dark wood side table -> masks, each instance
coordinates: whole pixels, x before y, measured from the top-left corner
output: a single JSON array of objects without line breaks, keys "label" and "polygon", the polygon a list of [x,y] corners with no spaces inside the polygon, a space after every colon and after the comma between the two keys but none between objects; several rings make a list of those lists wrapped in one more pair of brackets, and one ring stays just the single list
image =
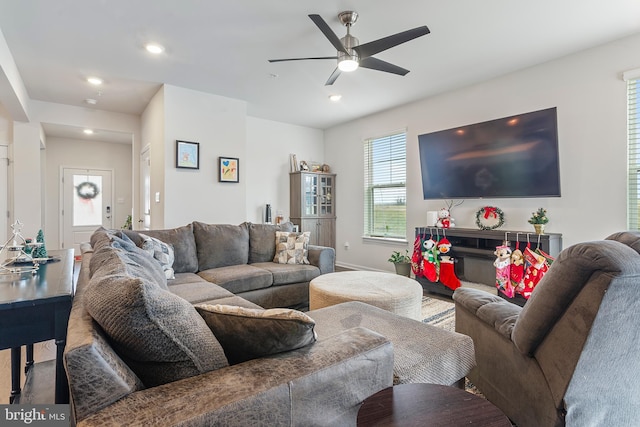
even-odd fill
[{"label": "dark wood side table", "polygon": [[12,381],[11,402],[20,394],[20,382],[21,346],[27,345],[27,369],[33,369],[32,345],[38,342],[55,339],[56,349],[55,403],[69,403],[68,385],[63,365],[63,353],[66,342],[68,320],[74,293],[73,274],[74,258],[72,249],[48,251],[49,255],[60,260],[40,265],[39,269],[35,275],[24,273],[20,275],[0,275],[0,349],[11,348]]},{"label": "dark wood side table", "polygon": [[432,384],[403,384],[387,388],[366,399],[358,412],[357,423],[358,427],[383,426],[401,426],[405,427],[416,426],[440,426],[444,427],[467,426],[500,427],[512,427],[511,422],[500,410],[488,401],[482,398],[455,387]]}]

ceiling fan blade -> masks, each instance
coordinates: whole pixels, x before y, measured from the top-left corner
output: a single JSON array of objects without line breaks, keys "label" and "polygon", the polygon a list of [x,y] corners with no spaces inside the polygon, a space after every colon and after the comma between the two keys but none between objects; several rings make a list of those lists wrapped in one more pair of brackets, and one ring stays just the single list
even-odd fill
[{"label": "ceiling fan blade", "polygon": [[388,49],[416,38],[431,33],[427,26],[423,26],[392,35],[367,43],[352,47],[359,54],[360,58],[366,58]]},{"label": "ceiling fan blade", "polygon": [[267,61],[273,63],[276,62],[292,61],[313,60],[321,60],[328,59],[337,60],[337,56],[334,56],[330,57],[318,57],[298,58],[278,59],[270,59]]},{"label": "ceiling fan blade", "polygon": [[325,86],[328,85],[333,85],[333,84],[339,76],[341,74],[341,70],[340,69],[336,67],[336,68],[331,75],[325,84]]},{"label": "ceiling fan blade", "polygon": [[310,14],[309,17],[317,26],[337,50],[346,54],[349,55],[346,49],[340,40],[337,36],[331,29],[321,16],[316,14]]},{"label": "ceiling fan blade", "polygon": [[376,70],[395,74],[403,76],[410,72],[408,70],[403,68],[379,59],[372,57],[368,57],[359,61],[359,66],[361,67]]}]

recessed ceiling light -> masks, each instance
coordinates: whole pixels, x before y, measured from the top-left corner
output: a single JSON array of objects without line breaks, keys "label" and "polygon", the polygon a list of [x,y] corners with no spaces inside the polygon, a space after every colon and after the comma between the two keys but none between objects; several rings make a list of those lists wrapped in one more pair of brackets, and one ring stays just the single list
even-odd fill
[{"label": "recessed ceiling light", "polygon": [[95,85],[97,86],[102,84],[103,82],[104,81],[100,78],[96,77],[88,77],[87,80],[90,84]]},{"label": "recessed ceiling light", "polygon": [[95,105],[97,104],[97,100],[92,98],[88,98],[84,100],[85,103],[91,105]]},{"label": "recessed ceiling light", "polygon": [[149,52],[153,54],[159,54],[165,51],[164,47],[158,44],[154,43],[148,43],[145,45],[145,49]]},{"label": "recessed ceiling light", "polygon": [[340,100],[342,96],[343,95],[337,94],[331,94],[333,95],[329,95],[329,99],[334,102],[336,102]]},{"label": "recessed ceiling light", "polygon": [[91,129],[84,129],[83,132],[84,133],[88,135],[90,135],[94,133],[95,132]]}]

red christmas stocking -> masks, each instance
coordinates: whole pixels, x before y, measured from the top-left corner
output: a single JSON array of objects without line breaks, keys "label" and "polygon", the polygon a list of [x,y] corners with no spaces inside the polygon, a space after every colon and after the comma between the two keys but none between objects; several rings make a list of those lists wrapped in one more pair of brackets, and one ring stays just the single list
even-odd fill
[{"label": "red christmas stocking", "polygon": [[525,299],[528,299],[536,286],[549,268],[546,258],[527,247],[524,254],[527,265],[524,278],[524,289],[522,294]]},{"label": "red christmas stocking", "polygon": [[511,283],[510,279],[511,259],[511,248],[507,245],[502,245],[497,247],[495,252],[496,258],[494,265],[496,269],[496,286],[500,292],[501,292],[509,298],[514,298],[514,288]]},{"label": "red christmas stocking", "polygon": [[454,260],[448,254],[451,249],[451,244],[446,237],[445,237],[438,242],[437,249],[440,254],[439,275],[439,280],[442,284],[451,289],[454,290],[461,286],[461,283],[455,274],[454,267]]},{"label": "red christmas stocking", "polygon": [[447,260],[441,260],[440,265],[439,280],[442,284],[451,289],[454,290],[461,286],[461,282],[460,281],[455,274],[454,267],[454,262],[452,258]]},{"label": "red christmas stocking", "polygon": [[422,264],[422,268],[423,276],[433,283],[438,281],[436,243],[431,237],[423,242],[423,248],[424,252],[422,253],[423,259]]},{"label": "red christmas stocking", "polygon": [[422,264],[423,255],[422,257],[422,236],[418,235],[414,242],[414,248],[411,261],[412,271],[416,277],[424,277],[423,271]]},{"label": "red christmas stocking", "polygon": [[516,248],[511,255],[510,278],[511,283],[514,288],[516,293],[522,294],[524,287],[524,273],[525,269],[524,260],[524,256],[521,250]]}]

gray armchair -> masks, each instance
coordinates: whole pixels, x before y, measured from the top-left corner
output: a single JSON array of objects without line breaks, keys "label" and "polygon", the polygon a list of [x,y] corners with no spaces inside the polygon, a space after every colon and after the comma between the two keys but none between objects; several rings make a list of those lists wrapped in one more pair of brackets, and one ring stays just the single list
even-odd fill
[{"label": "gray armchair", "polygon": [[491,294],[474,289],[458,288],[453,295],[456,308],[456,331],[471,336],[474,341],[477,365],[468,376],[484,395],[520,427],[535,426],[629,426],[638,424],[640,415],[640,383],[637,379],[640,368],[640,248],[640,232],[620,232],[600,241],[576,244],[562,251],[536,288],[524,309]]}]

